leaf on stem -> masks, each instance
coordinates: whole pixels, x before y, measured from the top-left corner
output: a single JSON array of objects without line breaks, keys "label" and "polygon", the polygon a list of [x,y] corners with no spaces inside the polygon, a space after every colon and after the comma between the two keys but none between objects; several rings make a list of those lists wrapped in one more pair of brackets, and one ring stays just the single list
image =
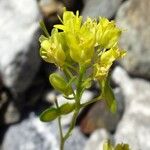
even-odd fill
[{"label": "leaf on stem", "polygon": [[53,108],[49,108],[42,112],[42,114],[40,116],[40,120],[44,122],[48,122],[52,121],[58,117],[59,115],[59,111],[55,108],[51,107]]},{"label": "leaf on stem", "polygon": [[107,80],[103,80],[101,83],[102,91],[102,98],[104,98],[108,107],[110,111],[114,113],[115,111],[116,113],[117,105],[116,101],[115,96],[109,82],[109,79],[105,79]]},{"label": "leaf on stem", "polygon": [[71,113],[75,108],[75,104],[74,103],[70,104],[71,103],[66,103],[61,106],[60,107],[60,112],[63,116],[64,115]]}]

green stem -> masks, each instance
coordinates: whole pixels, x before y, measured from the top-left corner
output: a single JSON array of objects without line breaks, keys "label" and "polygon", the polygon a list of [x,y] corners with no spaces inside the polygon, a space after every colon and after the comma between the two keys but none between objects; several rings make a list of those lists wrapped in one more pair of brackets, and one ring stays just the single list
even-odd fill
[{"label": "green stem", "polygon": [[[72,77],[73,79],[73,76],[71,72],[66,68],[63,69],[63,70],[67,80],[68,83]],[[75,98],[75,94],[73,89],[71,85],[72,91],[72,93]]]},{"label": "green stem", "polygon": [[82,84],[82,80],[86,69],[85,66],[80,66],[79,75],[78,81],[77,84],[76,97],[77,106],[79,107],[80,106],[80,102],[82,91],[82,86],[81,88]]},{"label": "green stem", "polygon": [[84,66],[81,66],[80,68],[78,81],[77,84],[77,88],[75,96],[76,106],[76,108],[72,118],[71,124],[63,139],[64,140],[64,144],[67,139],[68,139],[71,134],[73,129],[74,129],[76,123],[77,117],[79,113],[80,109],[80,101],[81,97],[82,87],[81,88],[82,84],[82,80],[86,69]]},{"label": "green stem", "polygon": [[95,102],[102,100],[101,98],[103,97],[101,95],[91,100],[80,105],[81,108],[85,107]]},{"label": "green stem", "polygon": [[[60,150],[64,150],[64,141],[62,128],[61,123],[61,116],[58,116],[58,123],[60,135]],[[58,110],[59,108],[59,107],[57,99],[56,98],[55,103]]]},{"label": "green stem", "polygon": [[77,111],[76,109],[72,118],[71,124],[65,136],[64,137],[64,142],[68,139],[71,134],[72,131],[75,126],[76,120],[79,112],[78,108]]},{"label": "green stem", "polygon": [[78,71],[74,66],[67,63],[65,63],[65,66],[68,67],[77,73]]}]

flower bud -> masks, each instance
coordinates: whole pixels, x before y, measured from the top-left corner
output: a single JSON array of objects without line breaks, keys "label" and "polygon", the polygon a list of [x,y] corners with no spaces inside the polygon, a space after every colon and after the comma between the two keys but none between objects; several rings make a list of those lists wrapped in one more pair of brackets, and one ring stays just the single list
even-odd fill
[{"label": "flower bud", "polygon": [[50,49],[51,44],[50,43],[48,40],[45,40],[41,42],[41,48],[45,49],[46,50]]},{"label": "flower bud", "polygon": [[125,56],[126,52],[126,51],[118,49],[120,48],[115,47],[113,48],[112,48],[109,50],[102,53],[100,58],[96,64],[94,66],[94,78],[101,80],[105,79],[107,76],[110,68],[115,60],[119,59]]},{"label": "flower bud", "polygon": [[62,34],[60,32],[59,34],[57,30],[53,31],[55,30],[52,31],[52,36],[48,38],[46,38],[43,36],[40,37],[41,46],[40,50],[40,54],[43,59],[47,62],[56,64],[57,66],[62,67],[64,64],[66,58],[65,53],[63,49],[63,46],[62,46],[64,42],[62,38],[61,37]]},{"label": "flower bud", "polygon": [[64,79],[63,77],[56,73],[54,73],[50,75],[49,79],[52,86],[57,90],[67,96],[72,94],[72,90],[71,86],[67,84],[67,83]]},{"label": "flower bud", "polygon": [[97,43],[101,46],[99,47],[108,49],[116,45],[117,44],[122,32],[115,24],[114,21],[109,21],[108,19],[104,18],[100,18],[100,20],[97,26],[97,32],[96,37]]}]

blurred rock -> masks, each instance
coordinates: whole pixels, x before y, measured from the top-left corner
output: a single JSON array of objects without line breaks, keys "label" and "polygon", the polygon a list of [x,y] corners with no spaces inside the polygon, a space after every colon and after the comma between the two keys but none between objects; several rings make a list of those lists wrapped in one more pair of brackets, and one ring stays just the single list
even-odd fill
[{"label": "blurred rock", "polygon": [[78,127],[75,127],[73,131],[73,133],[68,140],[67,142],[66,140],[65,148],[63,149],[68,150],[82,150],[83,148],[84,146],[85,148],[85,144],[87,140],[87,139],[83,134]]},{"label": "blurred rock", "polygon": [[18,122],[20,119],[20,112],[19,111],[13,102],[10,102],[5,113],[4,118],[4,123],[6,124],[10,124]]},{"label": "blurred rock", "polygon": [[[59,24],[60,22],[58,18],[59,15],[61,17],[63,12],[64,4],[62,2],[55,0],[40,0],[38,4],[42,15],[43,16],[43,20],[49,33],[51,33],[51,31],[53,27],[55,24]],[[47,63],[45,63],[45,67],[49,66],[49,64]]]},{"label": "blurred rock", "polygon": [[58,0],[62,2],[63,2],[63,3],[67,9],[68,10],[74,11],[79,10],[81,10],[83,6],[83,0]]},{"label": "blurred rock", "polygon": [[0,3],[0,58],[0,70],[4,84],[9,88],[15,93],[18,92],[22,92],[27,89],[31,82],[39,67],[40,62],[39,53],[38,43],[39,33],[38,29],[40,16],[39,13],[37,4],[35,0],[25,0],[27,1],[21,0],[12,0],[14,1],[8,0],[1,0]]},{"label": "blurred rock", "polygon": [[149,150],[150,148],[150,142],[149,144],[150,138],[150,121],[149,123],[150,115],[150,88],[150,82],[145,80],[139,79],[132,79],[120,68],[116,68],[113,74],[114,77],[118,83],[119,86],[123,89],[125,98],[126,106],[126,108],[122,119],[120,122],[116,131],[115,138],[116,143],[122,143],[122,142],[130,144],[132,150]]},{"label": "blurred rock", "polygon": [[63,10],[64,6],[63,3],[59,2],[60,1],[50,0],[41,0],[39,3],[40,9],[44,17],[52,17],[52,15],[55,15],[57,18],[54,19],[57,19],[58,21],[58,19],[57,15],[62,15]]},{"label": "blurred rock", "polygon": [[0,91],[0,126],[5,124],[6,123],[5,120],[5,115],[7,111],[8,105],[9,107],[10,100],[10,96],[7,91],[6,91],[2,88]]},{"label": "blurred rock", "polygon": [[119,88],[117,88],[114,90],[114,94],[115,93],[118,106],[118,108],[117,112],[113,114],[108,110],[104,101],[101,101],[96,103],[92,106],[87,114],[83,119],[81,122],[81,128],[82,132],[87,133],[85,134],[89,134],[91,133],[95,130],[99,128],[104,128],[111,132],[114,132],[118,123],[119,122],[123,112],[124,108],[124,102],[122,92]]},{"label": "blurred rock", "polygon": [[[40,121],[38,117],[33,116],[28,119],[23,121],[22,123],[11,126],[8,130],[5,136],[4,141],[2,146],[3,150],[48,150],[59,150],[59,140],[58,131],[57,120],[56,122],[54,121],[50,123],[44,123]],[[82,149],[85,143],[86,138],[83,136],[79,129],[80,128],[75,128],[75,129],[72,135],[65,145],[65,150],[73,150],[77,150]]]},{"label": "blurred rock", "polygon": [[129,0],[122,5],[117,14],[116,20],[119,26],[120,26],[126,30],[123,34],[120,44],[124,48],[128,51],[127,56],[122,60],[122,64],[128,72],[136,76],[142,76],[140,77],[150,78],[150,29],[150,16],[149,18],[150,10],[150,0]]},{"label": "blurred rock", "polygon": [[2,109],[4,105],[8,102],[8,96],[5,92],[1,91],[0,92],[1,92],[0,95],[0,111]]},{"label": "blurred rock", "polygon": [[112,75],[112,79],[114,82],[116,84],[121,88],[124,96],[125,106],[127,106],[128,108],[129,103],[133,100],[136,92],[136,90],[133,84],[132,80],[129,76],[127,72],[122,68],[120,67],[116,67],[113,72]]},{"label": "blurred rock", "polygon": [[126,107],[128,107],[132,101],[136,100],[140,95],[144,97],[144,93],[149,93],[150,83],[146,80],[141,79],[137,78],[136,80],[136,78],[134,79],[130,78],[126,71],[120,67],[116,67],[112,74],[112,78],[115,83],[118,84],[118,85],[122,90],[124,96],[125,106]]},{"label": "blurred rock", "polygon": [[87,141],[85,145],[85,146],[84,150],[103,150],[103,144],[105,141],[105,140],[109,139],[109,135],[110,136],[108,132],[104,129],[99,129],[95,131],[94,131],[90,137]]},{"label": "blurred rock", "polygon": [[122,0],[93,0],[95,1],[91,0],[84,0],[83,3],[84,1],[84,6],[82,12],[82,14],[85,20],[89,15],[89,17],[98,18],[100,16],[110,18],[114,16],[116,12],[119,8],[120,4],[121,4]]}]

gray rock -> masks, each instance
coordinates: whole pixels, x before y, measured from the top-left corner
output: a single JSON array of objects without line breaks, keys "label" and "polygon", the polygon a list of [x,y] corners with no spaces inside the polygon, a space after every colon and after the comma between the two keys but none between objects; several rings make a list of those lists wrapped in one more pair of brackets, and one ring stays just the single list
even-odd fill
[{"label": "gray rock", "polygon": [[150,10],[150,1],[148,0],[129,0],[122,5],[117,14],[116,20],[118,25],[125,29],[126,31],[124,32],[120,42],[121,46],[127,50],[128,51],[127,55],[121,62],[124,68],[130,73],[134,75],[143,77],[150,78],[150,29],[150,16],[149,18]]},{"label": "gray rock", "polygon": [[[40,121],[38,117],[32,116],[28,119],[23,121],[22,123],[11,126],[8,130],[4,138],[4,141],[2,146],[3,150],[48,150],[59,150],[59,139],[57,122],[58,121],[54,121],[50,123],[44,123]],[[76,127],[72,135],[65,145],[65,150],[69,150],[70,148],[73,150],[77,150],[82,149],[85,143],[85,138],[80,131],[79,128]]]},{"label": "gray rock", "polygon": [[81,124],[81,129],[84,133],[89,134],[96,130],[96,129],[103,128],[107,129],[107,131],[114,132],[118,123],[119,122],[123,112],[124,108],[124,98],[122,92],[123,91],[119,88],[115,88],[117,89],[114,89],[115,96],[117,101],[117,105],[118,105],[116,113],[112,113],[108,110],[105,102],[104,101],[100,101],[94,104],[88,112],[86,116],[82,119]]},{"label": "gray rock", "polygon": [[65,148],[63,149],[67,150],[71,150],[69,149],[74,150],[80,150],[84,148],[82,147],[84,147],[87,140],[83,134],[81,132],[79,128],[80,127],[75,127],[75,129],[74,129],[72,134],[70,138],[66,141]]},{"label": "gray rock", "polygon": [[115,139],[116,143],[128,143],[131,147],[132,150],[149,150],[150,148],[150,142],[149,144],[150,138],[150,121],[149,123],[150,117],[150,90],[150,83],[147,81],[140,79],[132,79],[128,76],[123,71],[121,68],[117,68],[114,73],[114,76],[118,82],[119,86],[123,88],[124,89],[124,93],[126,104],[126,108],[123,117],[118,126],[115,135]]},{"label": "gray rock", "polygon": [[116,67],[113,72],[112,75],[112,79],[118,86],[119,84],[119,86],[122,90],[123,94],[125,98],[124,97],[125,105],[126,106],[128,106],[132,99],[133,101],[134,97],[134,96],[136,92],[136,90],[133,84],[132,80],[128,75],[128,74],[124,69],[120,67]]},{"label": "gray rock", "polygon": [[83,17],[86,18],[89,16],[91,17],[98,18],[100,16],[106,17],[109,18],[113,17],[115,13],[119,8],[120,4],[121,4],[122,0],[93,0],[95,1],[91,0],[84,0],[84,7],[82,13]]},{"label": "gray rock", "polygon": [[98,129],[100,130],[96,130],[95,133],[94,131],[88,140],[87,141],[85,145],[85,146],[84,150],[103,150],[103,145],[106,140],[109,139],[109,135],[110,136],[108,132],[104,129]]},{"label": "gray rock", "polygon": [[5,85],[13,91],[16,92],[23,92],[30,84],[33,78],[39,67],[40,61],[39,54],[38,41],[39,33],[38,29],[40,16],[37,4],[35,0],[25,0],[27,1],[21,0],[12,0],[14,1],[8,0],[1,0],[0,3],[0,58],[0,71],[2,74],[2,79]]},{"label": "gray rock", "polygon": [[10,102],[8,106],[4,116],[4,120],[5,124],[10,124],[18,122],[20,119],[20,115],[19,111],[13,102]]}]

